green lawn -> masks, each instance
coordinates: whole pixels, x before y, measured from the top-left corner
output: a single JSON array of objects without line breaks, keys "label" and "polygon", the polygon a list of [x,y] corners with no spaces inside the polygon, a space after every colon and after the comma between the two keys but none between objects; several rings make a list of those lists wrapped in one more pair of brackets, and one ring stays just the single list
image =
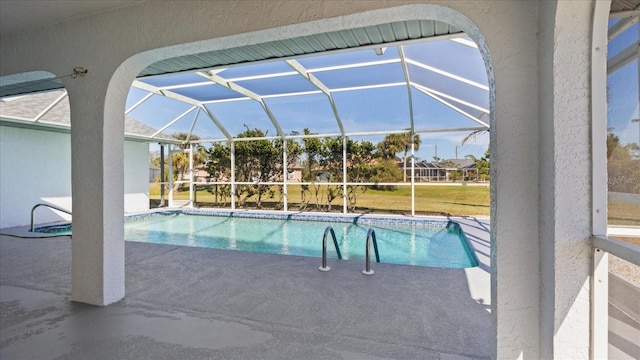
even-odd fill
[{"label": "green lawn", "polygon": [[640,226],[640,205],[620,202],[608,201],[608,223],[612,225],[627,225]]},{"label": "green lawn", "polygon": [[[417,214],[444,215],[483,215],[488,216],[490,212],[490,200],[489,187],[465,186],[416,186],[415,190],[416,196],[415,205]],[[378,213],[411,214],[411,186],[400,186],[395,190],[391,191],[375,190],[370,188],[363,192],[359,190],[357,194],[356,208],[355,212],[362,213]],[[640,226],[640,205],[621,203],[610,201],[608,209],[609,224]],[[226,204],[220,203],[216,204],[214,195],[205,190],[199,190],[196,197],[199,207],[229,207],[229,199]],[[300,185],[289,185],[289,210],[300,210],[302,200]],[[273,199],[265,195],[261,204],[263,209],[276,209],[279,202],[276,186],[272,187],[276,194]],[[306,211],[318,211],[315,192],[311,191],[306,193],[307,200]],[[158,185],[153,183],[150,187],[150,197],[152,201],[152,206],[157,203],[160,198]],[[332,205],[329,211],[342,212],[342,198],[338,198],[332,201]],[[322,204],[326,203],[326,185],[319,188],[318,197]],[[188,200],[188,191],[182,191],[174,195],[174,200]],[[245,208],[257,208],[255,201],[248,201]],[[328,211],[325,207],[319,211]]]},{"label": "green lawn", "polygon": [[[489,215],[489,187],[461,186],[416,186],[416,213],[422,214],[453,215]],[[356,212],[371,213],[382,213],[411,214],[411,188],[407,186],[401,186],[392,191],[376,190],[369,188],[364,191],[360,188],[356,194]],[[316,195],[313,187],[306,193],[307,201],[306,210],[313,211],[318,211],[317,203],[326,204],[326,186],[321,186],[317,195],[320,201],[316,201]],[[288,205],[290,210],[297,210],[301,209],[302,198],[300,185],[288,185],[289,198]],[[223,204],[214,204],[215,196],[206,190],[198,190],[196,197],[200,207],[224,207]],[[265,195],[262,201],[262,208],[274,208],[279,201],[277,192],[273,199]],[[150,188],[150,197],[155,203],[160,198],[158,185],[152,184]],[[342,198],[336,198],[331,205],[331,211],[342,212]],[[188,200],[188,191],[181,191],[174,195],[174,200]],[[247,208],[256,208],[255,202],[247,202]]]}]

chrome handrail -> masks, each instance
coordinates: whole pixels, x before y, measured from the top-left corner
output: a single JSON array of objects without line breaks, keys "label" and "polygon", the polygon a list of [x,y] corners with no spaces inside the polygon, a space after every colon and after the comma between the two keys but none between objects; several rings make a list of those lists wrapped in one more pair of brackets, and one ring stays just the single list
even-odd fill
[{"label": "chrome handrail", "polygon": [[324,232],[322,243],[322,266],[317,269],[324,272],[331,270],[327,265],[327,237],[328,233],[331,233],[336,251],[338,259],[342,259],[342,257],[337,240],[335,233],[332,227],[328,226]]},{"label": "chrome handrail", "polygon": [[71,215],[73,214],[69,211],[56,206],[44,203],[39,203],[34,206],[31,210],[31,218],[30,231],[34,233],[34,213],[35,209],[41,206],[43,206]]},{"label": "chrome handrail", "polygon": [[373,242],[375,256],[376,258],[376,262],[380,263],[380,260],[377,243],[375,232],[371,227],[368,231],[365,246],[365,270],[362,271],[362,274],[367,275],[373,275],[374,271],[370,267],[370,242]]}]

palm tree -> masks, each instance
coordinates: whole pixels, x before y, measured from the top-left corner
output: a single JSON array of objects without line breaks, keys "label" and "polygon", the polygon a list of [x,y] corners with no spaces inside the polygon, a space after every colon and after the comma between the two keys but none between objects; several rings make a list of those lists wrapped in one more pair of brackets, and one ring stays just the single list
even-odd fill
[{"label": "palm tree", "polygon": [[407,154],[411,149],[418,150],[421,140],[418,134],[413,134],[409,132],[404,133],[387,135],[382,142],[383,146],[383,153],[395,156],[396,153],[403,152],[403,182],[407,181],[406,177],[407,161]]},{"label": "palm tree", "polygon": [[472,132],[468,135],[461,141],[461,145],[465,145],[466,142],[470,140],[475,140],[477,137],[479,135],[486,132],[487,133],[491,132],[490,131],[490,129],[479,129],[481,130],[476,130]]},{"label": "palm tree", "polygon": [[[189,164],[189,155],[184,153],[172,154],[172,160],[173,164],[177,169],[177,182],[174,186],[173,191],[178,191],[181,185],[179,182],[184,180],[184,173]],[[171,136],[175,137],[173,138],[183,141],[177,146],[184,151],[190,147],[189,142],[200,140],[199,136],[193,134],[189,135],[188,133],[177,133]],[[194,150],[193,159],[195,165],[203,162],[205,158],[205,148],[198,144],[194,146]]]}]

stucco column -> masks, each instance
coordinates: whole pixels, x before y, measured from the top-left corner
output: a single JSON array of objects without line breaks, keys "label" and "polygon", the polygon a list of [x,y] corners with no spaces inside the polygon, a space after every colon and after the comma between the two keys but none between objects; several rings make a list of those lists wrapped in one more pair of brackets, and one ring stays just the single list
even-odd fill
[{"label": "stucco column", "polygon": [[591,42],[592,34],[594,1],[572,0],[541,2],[539,22],[540,110],[540,169],[539,173],[540,203],[540,342],[541,358],[572,359],[585,359],[589,357],[590,315],[591,218],[591,193],[590,74]]},{"label": "stucco column", "polygon": [[[518,6],[504,6],[506,2],[482,2],[486,9],[492,9],[491,14],[501,14],[487,19],[492,24],[485,24],[484,32],[491,56],[495,83],[490,85],[495,89],[492,100],[491,151],[491,296],[492,318],[495,334],[493,357],[499,359],[540,359],[539,344],[539,322],[540,310],[538,221],[539,205],[538,180],[539,125],[537,116],[538,100],[538,72],[536,56],[537,24],[535,15],[538,9],[537,2],[515,2]],[[492,26],[495,21],[501,21],[500,31],[496,31]]]},{"label": "stucco column", "polygon": [[73,211],[72,264],[72,300],[95,305],[106,305],[124,298],[124,169],[123,165],[124,125],[123,116],[124,96],[115,96],[122,101],[105,101],[110,77],[109,72],[87,65],[89,72],[85,77],[66,82],[71,110],[72,205]]}]

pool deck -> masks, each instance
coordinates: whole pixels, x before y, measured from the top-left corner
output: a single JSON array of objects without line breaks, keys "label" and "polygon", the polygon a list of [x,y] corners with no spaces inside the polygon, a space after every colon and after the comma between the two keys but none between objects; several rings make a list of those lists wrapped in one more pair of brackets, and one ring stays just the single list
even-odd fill
[{"label": "pool deck", "polygon": [[374,276],[361,275],[364,263],[329,259],[330,272],[319,272],[320,258],[280,255],[126,242],[126,298],[105,308],[70,302],[70,279],[71,256],[70,236],[29,239],[0,235],[0,359],[322,359],[481,359],[490,357],[492,339],[489,291],[489,223],[487,219],[458,218],[482,265],[471,269],[445,269],[372,263]]}]

